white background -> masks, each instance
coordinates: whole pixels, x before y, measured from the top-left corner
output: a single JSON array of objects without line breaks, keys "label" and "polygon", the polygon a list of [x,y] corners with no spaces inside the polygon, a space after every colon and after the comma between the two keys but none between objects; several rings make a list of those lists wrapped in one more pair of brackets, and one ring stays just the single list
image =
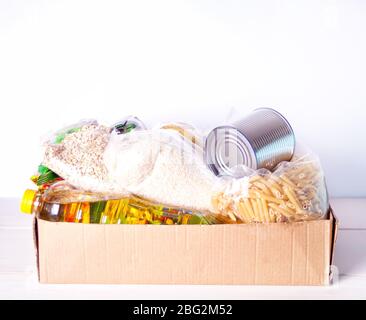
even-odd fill
[{"label": "white background", "polygon": [[319,154],[326,173],[331,197],[366,197],[366,1],[308,1],[173,1],[36,1],[0,0],[0,105],[1,173],[0,196],[20,196],[28,184],[27,180],[40,161],[39,147],[40,137],[50,131],[84,118],[94,117],[111,123],[129,114],[135,114],[150,124],[167,120],[186,121],[207,130],[219,124],[233,113],[244,114],[257,107],[275,107],[285,115],[292,124],[298,137]]}]

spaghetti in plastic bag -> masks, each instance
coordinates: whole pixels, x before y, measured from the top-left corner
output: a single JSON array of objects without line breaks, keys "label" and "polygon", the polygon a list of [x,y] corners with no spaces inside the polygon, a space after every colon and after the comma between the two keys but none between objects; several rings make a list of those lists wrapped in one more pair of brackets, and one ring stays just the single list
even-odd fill
[{"label": "spaghetti in plastic bag", "polygon": [[281,163],[274,172],[262,169],[255,171],[253,170],[250,175],[239,179],[226,179],[224,183],[219,187],[213,198],[213,205],[216,211],[229,217],[233,222],[240,223],[255,223],[294,222],[321,219],[325,217],[329,208],[327,191],[323,172],[318,159],[312,154],[307,154],[300,157],[295,157],[292,161]]}]

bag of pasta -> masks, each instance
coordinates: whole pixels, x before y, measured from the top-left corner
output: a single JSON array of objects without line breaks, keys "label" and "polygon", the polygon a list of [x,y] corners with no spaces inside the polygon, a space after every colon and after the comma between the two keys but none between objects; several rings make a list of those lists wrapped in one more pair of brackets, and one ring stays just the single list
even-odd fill
[{"label": "bag of pasta", "polygon": [[282,163],[272,172],[262,169],[255,171],[254,169],[248,176],[238,179],[229,179],[220,185],[214,195],[212,200],[215,210],[228,217],[234,222],[241,223],[295,222],[313,220],[325,218],[328,212],[329,207],[327,191],[323,172],[318,158],[312,154],[307,154],[302,156],[295,156],[292,161]]}]

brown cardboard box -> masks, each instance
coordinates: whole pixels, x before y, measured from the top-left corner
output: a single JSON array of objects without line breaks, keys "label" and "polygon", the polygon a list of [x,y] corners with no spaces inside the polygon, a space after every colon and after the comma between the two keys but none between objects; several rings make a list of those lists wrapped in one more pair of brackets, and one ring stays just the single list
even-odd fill
[{"label": "brown cardboard box", "polygon": [[112,225],[57,223],[36,219],[34,225],[39,275],[40,283],[94,283],[117,284],[233,284],[290,285],[328,285],[330,280],[330,266],[332,259],[338,223],[331,211],[329,217],[325,220],[286,224],[215,225],[161,225]]}]

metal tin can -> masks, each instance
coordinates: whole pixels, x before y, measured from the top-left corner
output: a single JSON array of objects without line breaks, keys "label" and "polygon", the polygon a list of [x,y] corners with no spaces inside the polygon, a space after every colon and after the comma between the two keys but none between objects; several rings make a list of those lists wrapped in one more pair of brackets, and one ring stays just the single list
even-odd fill
[{"label": "metal tin can", "polygon": [[294,153],[295,145],[295,135],[288,121],[278,111],[268,108],[261,108],[255,110],[247,116],[227,126],[221,126],[214,129],[210,132],[206,139],[205,148],[205,159],[208,166],[215,174],[220,176],[225,175],[236,177],[241,177],[246,175],[246,168],[256,169],[265,168],[272,171],[281,161],[290,161]]}]

